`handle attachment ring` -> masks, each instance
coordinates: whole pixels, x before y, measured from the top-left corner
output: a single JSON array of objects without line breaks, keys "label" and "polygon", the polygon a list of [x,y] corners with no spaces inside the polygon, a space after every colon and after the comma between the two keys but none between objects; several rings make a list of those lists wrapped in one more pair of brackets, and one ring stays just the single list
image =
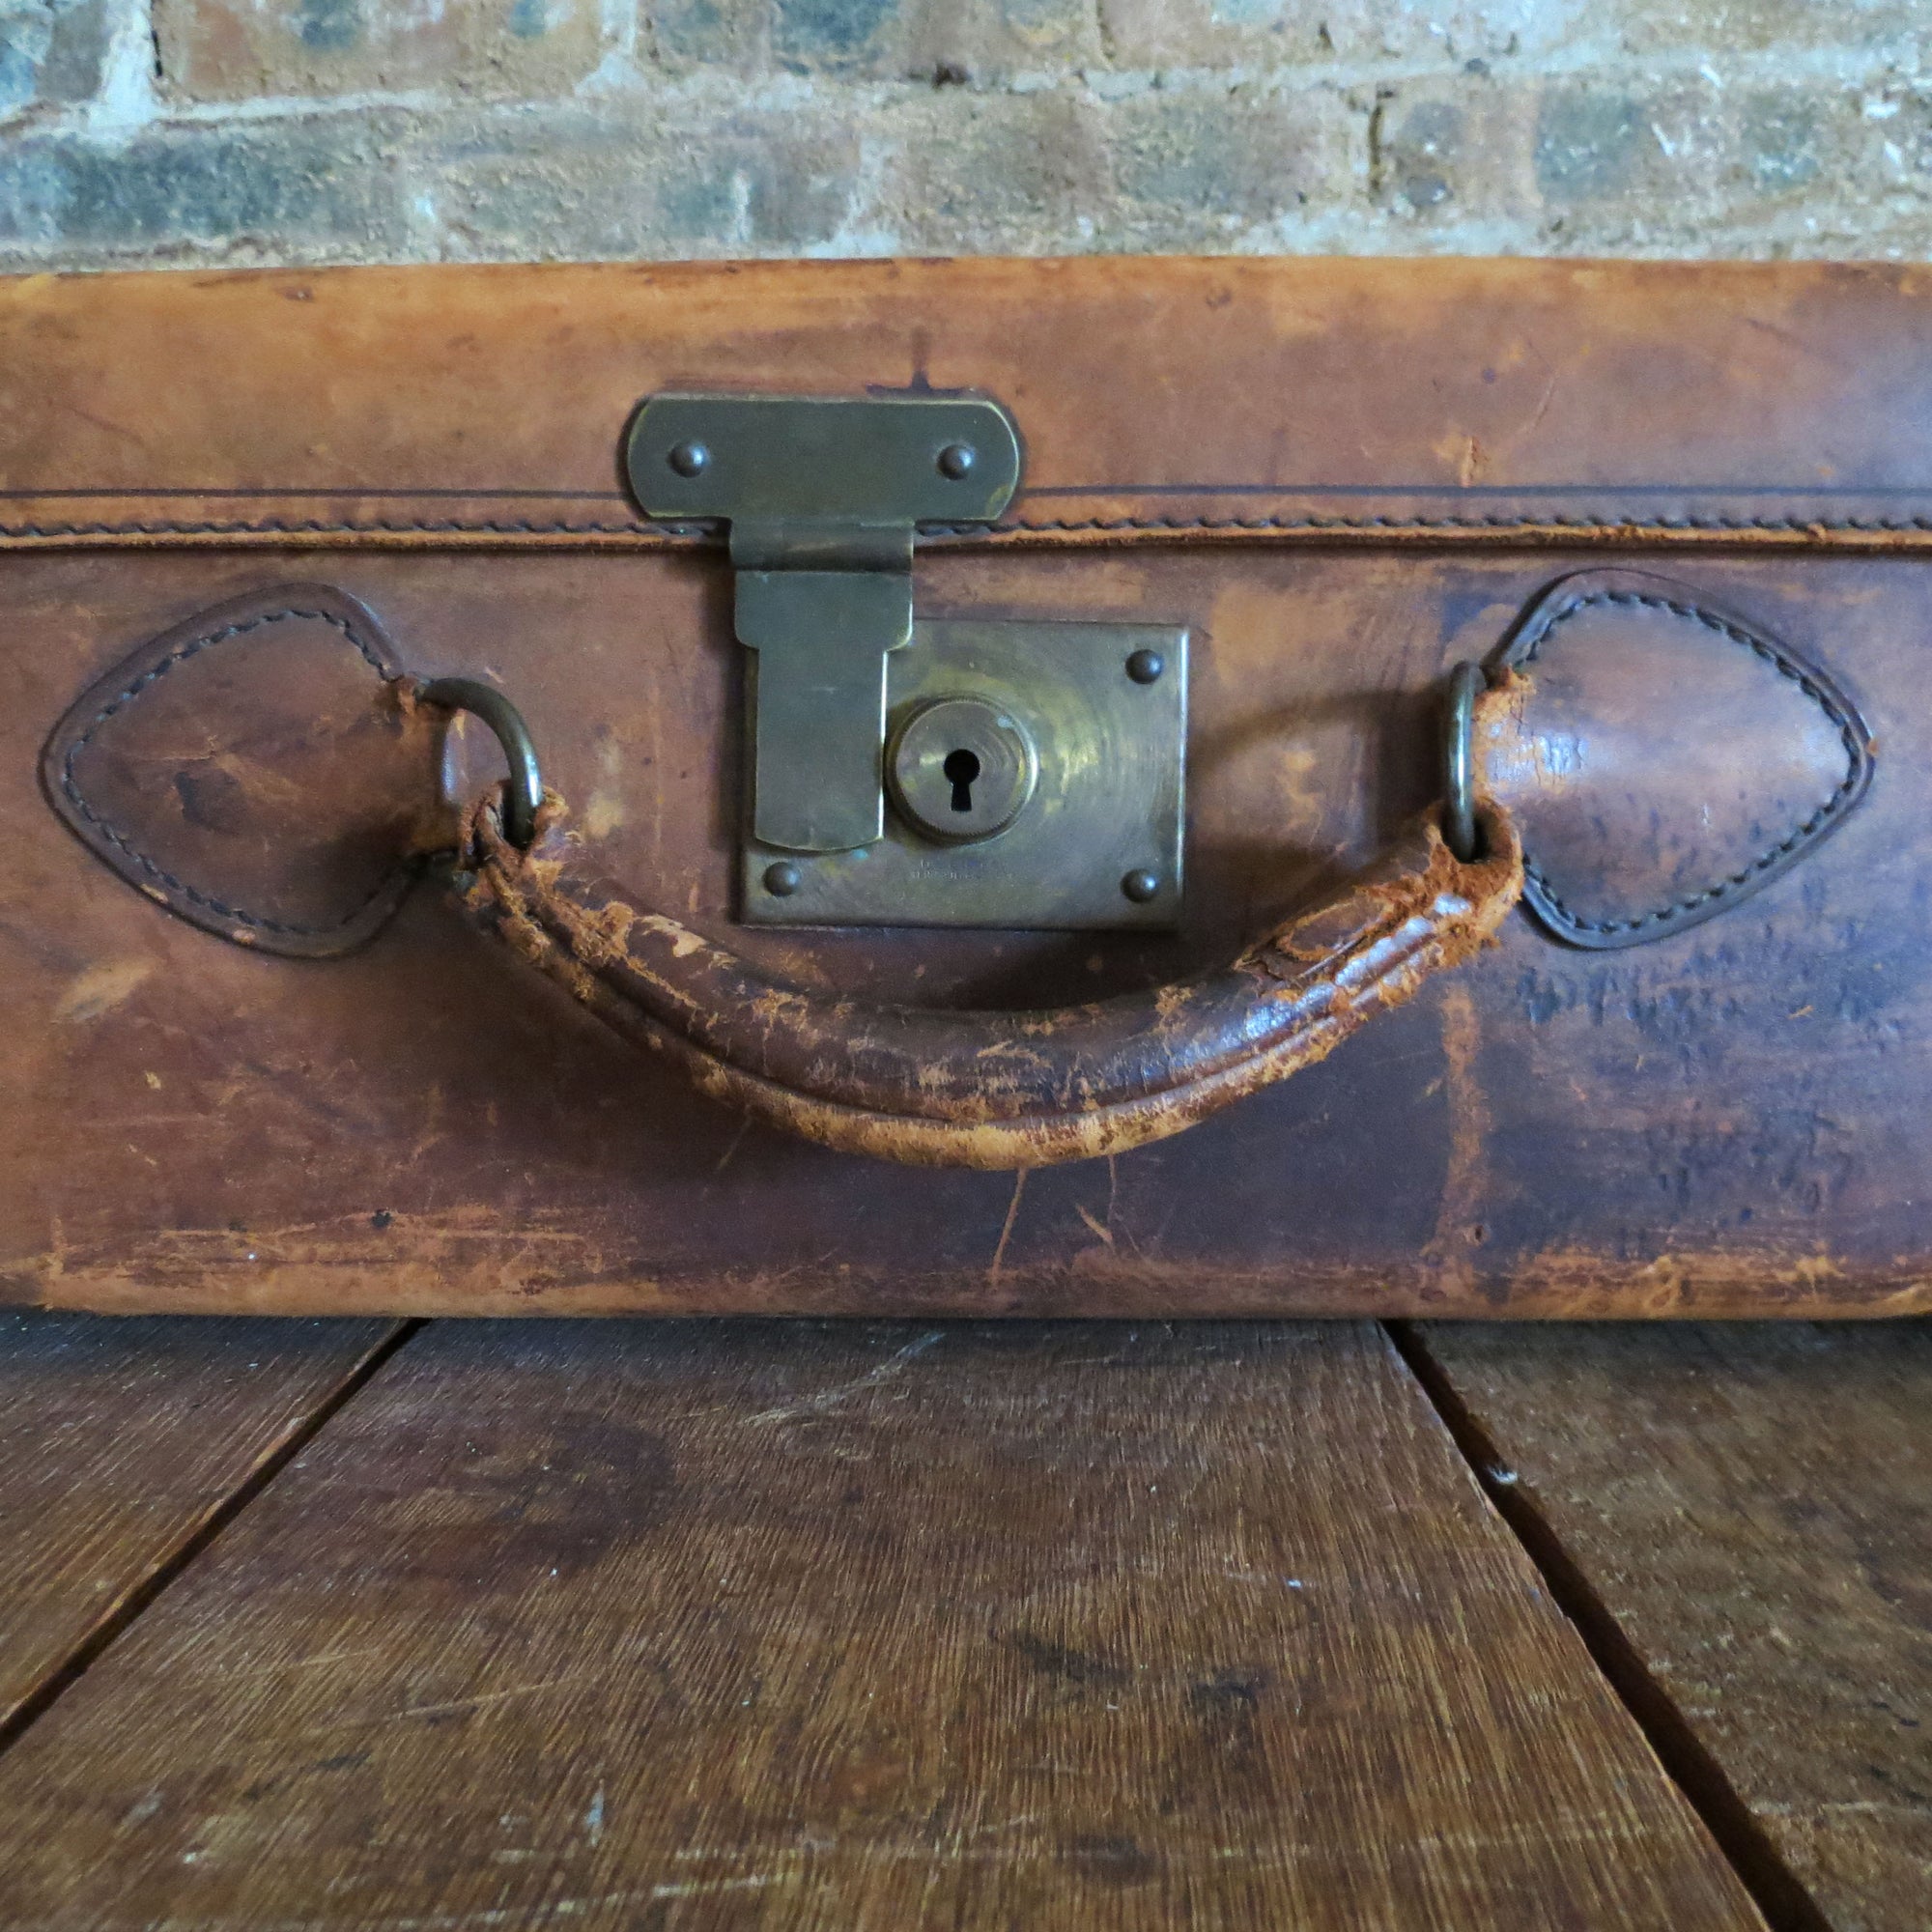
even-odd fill
[{"label": "handle attachment ring", "polygon": [[463,710],[479,718],[495,734],[509,765],[509,779],[503,794],[502,822],[504,838],[519,851],[527,850],[535,836],[535,817],[545,793],[538,757],[526,724],[518,708],[497,688],[469,677],[453,676],[435,679],[420,689],[419,701],[454,712]]},{"label": "handle attachment ring", "polygon": [[1475,804],[1473,731],[1475,704],[1489,685],[1483,667],[1472,661],[1459,662],[1451,672],[1443,746],[1443,831],[1446,843],[1459,863],[1473,864],[1480,856],[1483,844]]}]

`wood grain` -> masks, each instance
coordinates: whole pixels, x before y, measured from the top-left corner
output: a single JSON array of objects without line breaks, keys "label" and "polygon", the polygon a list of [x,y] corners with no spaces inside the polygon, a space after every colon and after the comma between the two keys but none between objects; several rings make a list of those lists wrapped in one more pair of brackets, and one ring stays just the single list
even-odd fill
[{"label": "wood grain", "polygon": [[1932,1327],[1899,1322],[1871,1328],[1761,1327],[1484,1329],[1431,1325],[1422,1341],[1508,1464],[1507,1478],[1549,1526],[1791,1871],[1841,1932],[1921,1932],[1932,1920]]},{"label": "wood grain", "polygon": [[220,1926],[1151,1926],[1739,1928],[1762,1923],[1475,1486],[1418,1389],[1373,1326],[939,1327],[687,1323],[442,1324],[414,1339],[0,1765],[0,1918],[45,1927]]},{"label": "wood grain", "polygon": [[111,1321],[8,1310],[0,1315],[0,1726],[150,1582],[394,1329],[380,1321],[199,1321],[182,1319]]}]

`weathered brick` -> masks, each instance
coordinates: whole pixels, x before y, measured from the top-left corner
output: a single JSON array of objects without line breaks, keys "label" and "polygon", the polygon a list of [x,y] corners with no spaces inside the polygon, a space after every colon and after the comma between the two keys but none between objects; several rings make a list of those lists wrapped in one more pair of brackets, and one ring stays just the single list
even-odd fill
[{"label": "weathered brick", "polygon": [[1816,181],[1821,165],[1821,128],[1818,105],[1814,100],[1788,93],[1759,91],[1746,100],[1740,121],[1741,146],[1754,187],[1768,195],[1786,195]]},{"label": "weathered brick", "polygon": [[927,80],[935,86],[987,88],[1020,76],[1058,74],[1100,64],[1104,57],[1094,0],[908,0],[904,70],[909,77]]},{"label": "weathered brick", "polygon": [[1109,188],[1108,157],[1097,105],[1077,93],[982,94],[946,92],[933,96],[897,144],[896,164],[884,171],[888,183],[880,226],[911,253],[1030,252],[1106,245],[1122,233]]},{"label": "weathered brick", "polygon": [[651,0],[642,16],[644,41],[653,61],[671,71],[701,66],[716,66],[746,72],[763,65],[769,46],[770,0]]},{"label": "weathered brick", "polygon": [[403,5],[394,0],[154,0],[155,36],[166,87],[174,95],[201,100],[241,100],[258,97],[322,98],[350,93],[436,90],[491,97],[542,98],[565,92],[596,67],[602,50],[599,0],[439,0],[437,5]]},{"label": "weathered brick", "polygon": [[888,71],[902,64],[899,54],[904,20],[896,0],[773,0],[772,51],[778,65],[798,72],[833,75]]},{"label": "weathered brick", "polygon": [[1740,55],[1772,54],[1791,58],[1821,48],[1867,58],[1902,57],[1916,67],[1928,23],[1922,0],[1603,0],[1595,30],[1632,66],[1654,54],[1695,50],[1721,64]]},{"label": "weathered brick", "polygon": [[1424,7],[1400,0],[1096,0],[1109,57],[1121,68],[1214,68],[1236,64],[1353,65],[1384,59],[1438,59],[1446,66],[1471,58],[1516,57],[1563,44],[1586,13],[1588,0],[1445,0],[1445,4]]},{"label": "weathered brick", "polygon": [[1541,205],[1531,165],[1540,96],[1536,85],[1499,83],[1486,73],[1458,73],[1377,88],[1367,118],[1367,184],[1371,202],[1395,224],[1381,244],[1393,246],[1403,231],[1451,237],[1478,224],[1476,247],[1494,246],[1491,237],[1536,222]]},{"label": "weathered brick", "polygon": [[858,138],[840,126],[819,133],[790,115],[740,116],[730,131],[692,129],[656,114],[621,124],[573,108],[542,117],[497,116],[443,127],[417,146],[407,162],[414,193],[434,206],[439,228],[455,237],[457,253],[475,256],[597,257],[793,254],[832,244],[851,215],[860,165]]},{"label": "weathered brick", "polygon": [[108,0],[6,0],[0,7],[0,120],[31,107],[58,106],[87,99],[99,89],[111,26]]},{"label": "weathered brick", "polygon": [[1333,97],[1319,92],[1286,95],[1258,89],[1216,89],[1184,95],[1157,91],[1122,101],[1106,116],[1114,177],[1137,245],[1147,247],[1225,247],[1264,241],[1297,219],[1304,208],[1349,177],[1347,115]]},{"label": "weathered brick", "polygon": [[[151,100],[137,0],[0,0],[0,250],[13,263],[987,251],[1315,249],[1716,253],[1932,253],[1932,76],[1920,79],[1923,0],[639,0],[634,41],[622,0],[153,0],[163,66]],[[353,90],[378,99],[318,118],[298,99]]]},{"label": "weathered brick", "polygon": [[1535,152],[1537,179],[1547,200],[1569,202],[1614,197],[1635,187],[1653,137],[1644,104],[1628,93],[1596,87],[1562,87],[1544,97],[1539,117]]},{"label": "weathered brick", "polygon": [[938,87],[984,88],[1022,75],[1039,77],[1103,58],[1094,0],[651,0],[643,18],[651,57],[672,73],[712,67],[747,73],[772,70],[836,82],[867,79],[923,82]]},{"label": "weathered brick", "polygon": [[185,258],[215,249],[271,259],[386,259],[408,250],[409,230],[389,153],[394,128],[380,121],[305,123],[152,131],[125,144],[100,145],[75,135],[32,135],[0,147],[0,250],[26,261],[63,254],[90,260]]}]

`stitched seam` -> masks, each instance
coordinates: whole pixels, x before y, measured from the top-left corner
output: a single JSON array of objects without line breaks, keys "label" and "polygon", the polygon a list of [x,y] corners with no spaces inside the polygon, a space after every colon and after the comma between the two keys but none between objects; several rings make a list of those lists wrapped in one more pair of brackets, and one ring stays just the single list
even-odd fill
[{"label": "stitched seam", "polygon": [[88,523],[45,525],[0,525],[0,536],[18,537],[214,535],[438,534],[570,535],[630,534],[659,536],[692,534],[687,529],[660,528],[639,523],[599,524],[542,523],[534,521],[469,521],[453,519],[417,522],[385,521],[333,522],[328,521],[270,519],[257,521]]},{"label": "stitched seam", "polygon": [[[1585,530],[1714,530],[1904,532],[1932,530],[1932,517],[1819,519],[1815,518],[1634,517],[1551,514],[1535,516],[1506,515],[1427,517],[1383,515],[1368,517],[1308,515],[1255,518],[1133,518],[1065,520],[1009,520],[992,526],[993,534],[1015,530],[1069,533],[1143,529],[1187,530],[1399,529],[1501,530],[1553,527]],[[924,526],[928,534],[978,534],[974,526]]]},{"label": "stitched seam", "polygon": [[1746,647],[1796,685],[1837,727],[1848,764],[1846,777],[1827,799],[1786,838],[1746,867],[1706,890],[1636,918],[1611,921],[1585,921],[1563,900],[1541,868],[1525,857],[1524,873],[1534,883],[1553,915],[1573,929],[1605,934],[1635,931],[1647,926],[1670,923],[1748,887],[1805,844],[1842,809],[1858,785],[1863,761],[1863,751],[1851,718],[1806,672],[1765,640],[1716,613],[1677,600],[1635,592],[1603,590],[1577,597],[1551,610],[1528,638],[1517,664],[1531,665],[1555,629],[1591,606],[1609,605],[1656,609],[1693,621]]},{"label": "stitched seam", "polygon": [[[1007,520],[990,526],[923,524],[921,533],[937,536],[979,536],[1015,532],[1065,533],[1129,531],[1308,530],[1521,530],[1548,528],[1616,532],[1653,530],[1895,533],[1932,532],[1932,515],[1904,518],[1774,518],[1577,516],[1552,513],[1539,516],[1279,516],[1257,518],[1147,518]],[[687,526],[639,523],[577,523],[520,520],[343,521],[269,519],[257,521],[150,522],[0,525],[0,536],[11,538],[149,537],[179,535],[443,535],[687,537],[704,533]]]},{"label": "stitched seam", "polygon": [[366,896],[338,921],[324,926],[303,925],[255,915],[209,895],[164,868],[94,809],[79,790],[74,769],[76,760],[102,725],[181,663],[218,643],[288,618],[321,621],[338,632],[386,682],[389,670],[347,620],[319,610],[290,607],[231,624],[186,642],[103,704],[67,752],[62,762],[61,789],[75,810],[144,871],[171,891],[217,916],[264,931],[297,937],[324,937],[352,925],[411,868],[406,861],[389,868]]}]

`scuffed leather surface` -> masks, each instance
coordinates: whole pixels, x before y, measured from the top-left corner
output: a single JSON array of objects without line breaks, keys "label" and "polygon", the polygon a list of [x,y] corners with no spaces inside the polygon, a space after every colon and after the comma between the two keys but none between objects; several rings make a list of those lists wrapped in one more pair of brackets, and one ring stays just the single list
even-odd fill
[{"label": "scuffed leather surface", "polygon": [[414,879],[426,824],[436,811],[437,721],[416,712],[380,625],[354,600],[325,585],[301,583],[224,601],[143,645],[85,691],[55,728],[42,759],[43,785],[53,808],[100,861],[168,910],[240,944],[297,956],[333,956],[355,949],[386,924]]},{"label": "scuffed leather surface", "polygon": [[1579,573],[1560,580],[1536,600],[1496,660],[1501,681],[1480,703],[1475,741],[1482,789],[1519,817],[1526,853],[1527,899],[1551,930],[1570,943],[1601,950],[1644,943],[1730,910],[1799,861],[1838,826],[1863,794],[1873,769],[1868,730],[1828,673],[1768,631],[1684,582],[1632,569]]},{"label": "scuffed leather surface", "polygon": [[[1455,1313],[1566,1316],[1899,1314],[1932,1309],[1932,1227],[1923,1205],[1923,1094],[1932,1079],[1932,926],[1921,877],[1932,769],[1918,753],[1927,587],[1916,560],[1747,550],[1696,561],[1699,591],[1824,655],[1875,730],[1886,771],[1827,849],[1726,919],[1624,953],[1579,953],[1515,915],[1489,949],[1319,1063],[1175,1136],[1122,1154],[1012,1174],[891,1165],[816,1147],[706,1100],[663,1054],[619,1052],[602,1022],[460,918],[448,893],[419,889],[371,946],[327,963],[269,958],[171,919],[81,850],[39,794],[37,754],[76,690],[126,658],[128,643],[232,597],[311,580],[315,559],[181,553],[14,556],[0,571],[14,703],[0,712],[0,801],[13,840],[0,899],[0,1292],[24,1300],[114,1309],[895,1314]],[[485,668],[517,697],[583,842],[582,863],[776,979],[844,999],[977,1011],[1076,1005],[1208,971],[1370,863],[1435,791],[1441,679],[1455,661],[1487,655],[1548,583],[1592,562],[1588,553],[1330,553],[1146,548],[1113,554],[947,554],[915,566],[923,611],[1191,620],[1188,896],[1176,936],[750,930],[732,923],[740,668],[723,563],[677,556],[334,554],[328,574],[380,620],[419,676]]]},{"label": "scuffed leather surface", "polygon": [[706,1095],[835,1149],[912,1164],[1010,1171],[1119,1153],[1166,1137],[1321,1060],[1375,1016],[1410,1001],[1430,976],[1463,964],[1490,942],[1522,890],[1521,851],[1506,816],[1488,817],[1489,849],[1474,864],[1458,863],[1429,817],[1410,827],[1372,867],[1212,972],[1144,993],[1050,1011],[965,1012],[867,1004],[775,981],[676,920],[630,905],[617,888],[579,876],[560,801],[553,801],[527,853],[507,844],[487,798],[470,815],[471,907],[487,925],[622,1036],[668,1054]]},{"label": "scuffed leather surface", "polygon": [[[1932,1310],[1923,1115],[1932,1064],[1923,559],[1932,286],[1916,267],[1103,262],[92,277],[10,289],[0,558],[0,804],[10,835],[0,891],[0,1293],[68,1306],[434,1313],[1878,1315]],[[1663,570],[1821,661],[1871,724],[1883,771],[1829,844],[1729,917],[1625,952],[1579,952],[1524,917],[1335,1054],[1179,1135],[1119,1155],[1011,1174],[885,1165],[802,1142],[707,1101],[662,1054],[618,1052],[595,1016],[472,930],[442,892],[417,891],[372,945],[327,964],[269,958],[171,919],[83,851],[40,795],[38,755],[75,694],[149,638],[227,598],[326,578],[378,615],[412,671],[494,676],[525,710],[594,871],[783,981],[853,1000],[979,1011],[1082,1004],[1208,971],[1366,866],[1435,792],[1441,679],[1457,660],[1485,657],[1552,581],[1605,563]],[[923,544],[914,574],[922,612],[1191,624],[1188,903],[1173,936],[745,931],[732,924],[741,678],[724,558],[695,539],[639,533],[611,473],[622,415],[651,386],[849,387],[925,373],[935,384],[986,383],[1021,413],[1038,493],[1009,534]]]}]

